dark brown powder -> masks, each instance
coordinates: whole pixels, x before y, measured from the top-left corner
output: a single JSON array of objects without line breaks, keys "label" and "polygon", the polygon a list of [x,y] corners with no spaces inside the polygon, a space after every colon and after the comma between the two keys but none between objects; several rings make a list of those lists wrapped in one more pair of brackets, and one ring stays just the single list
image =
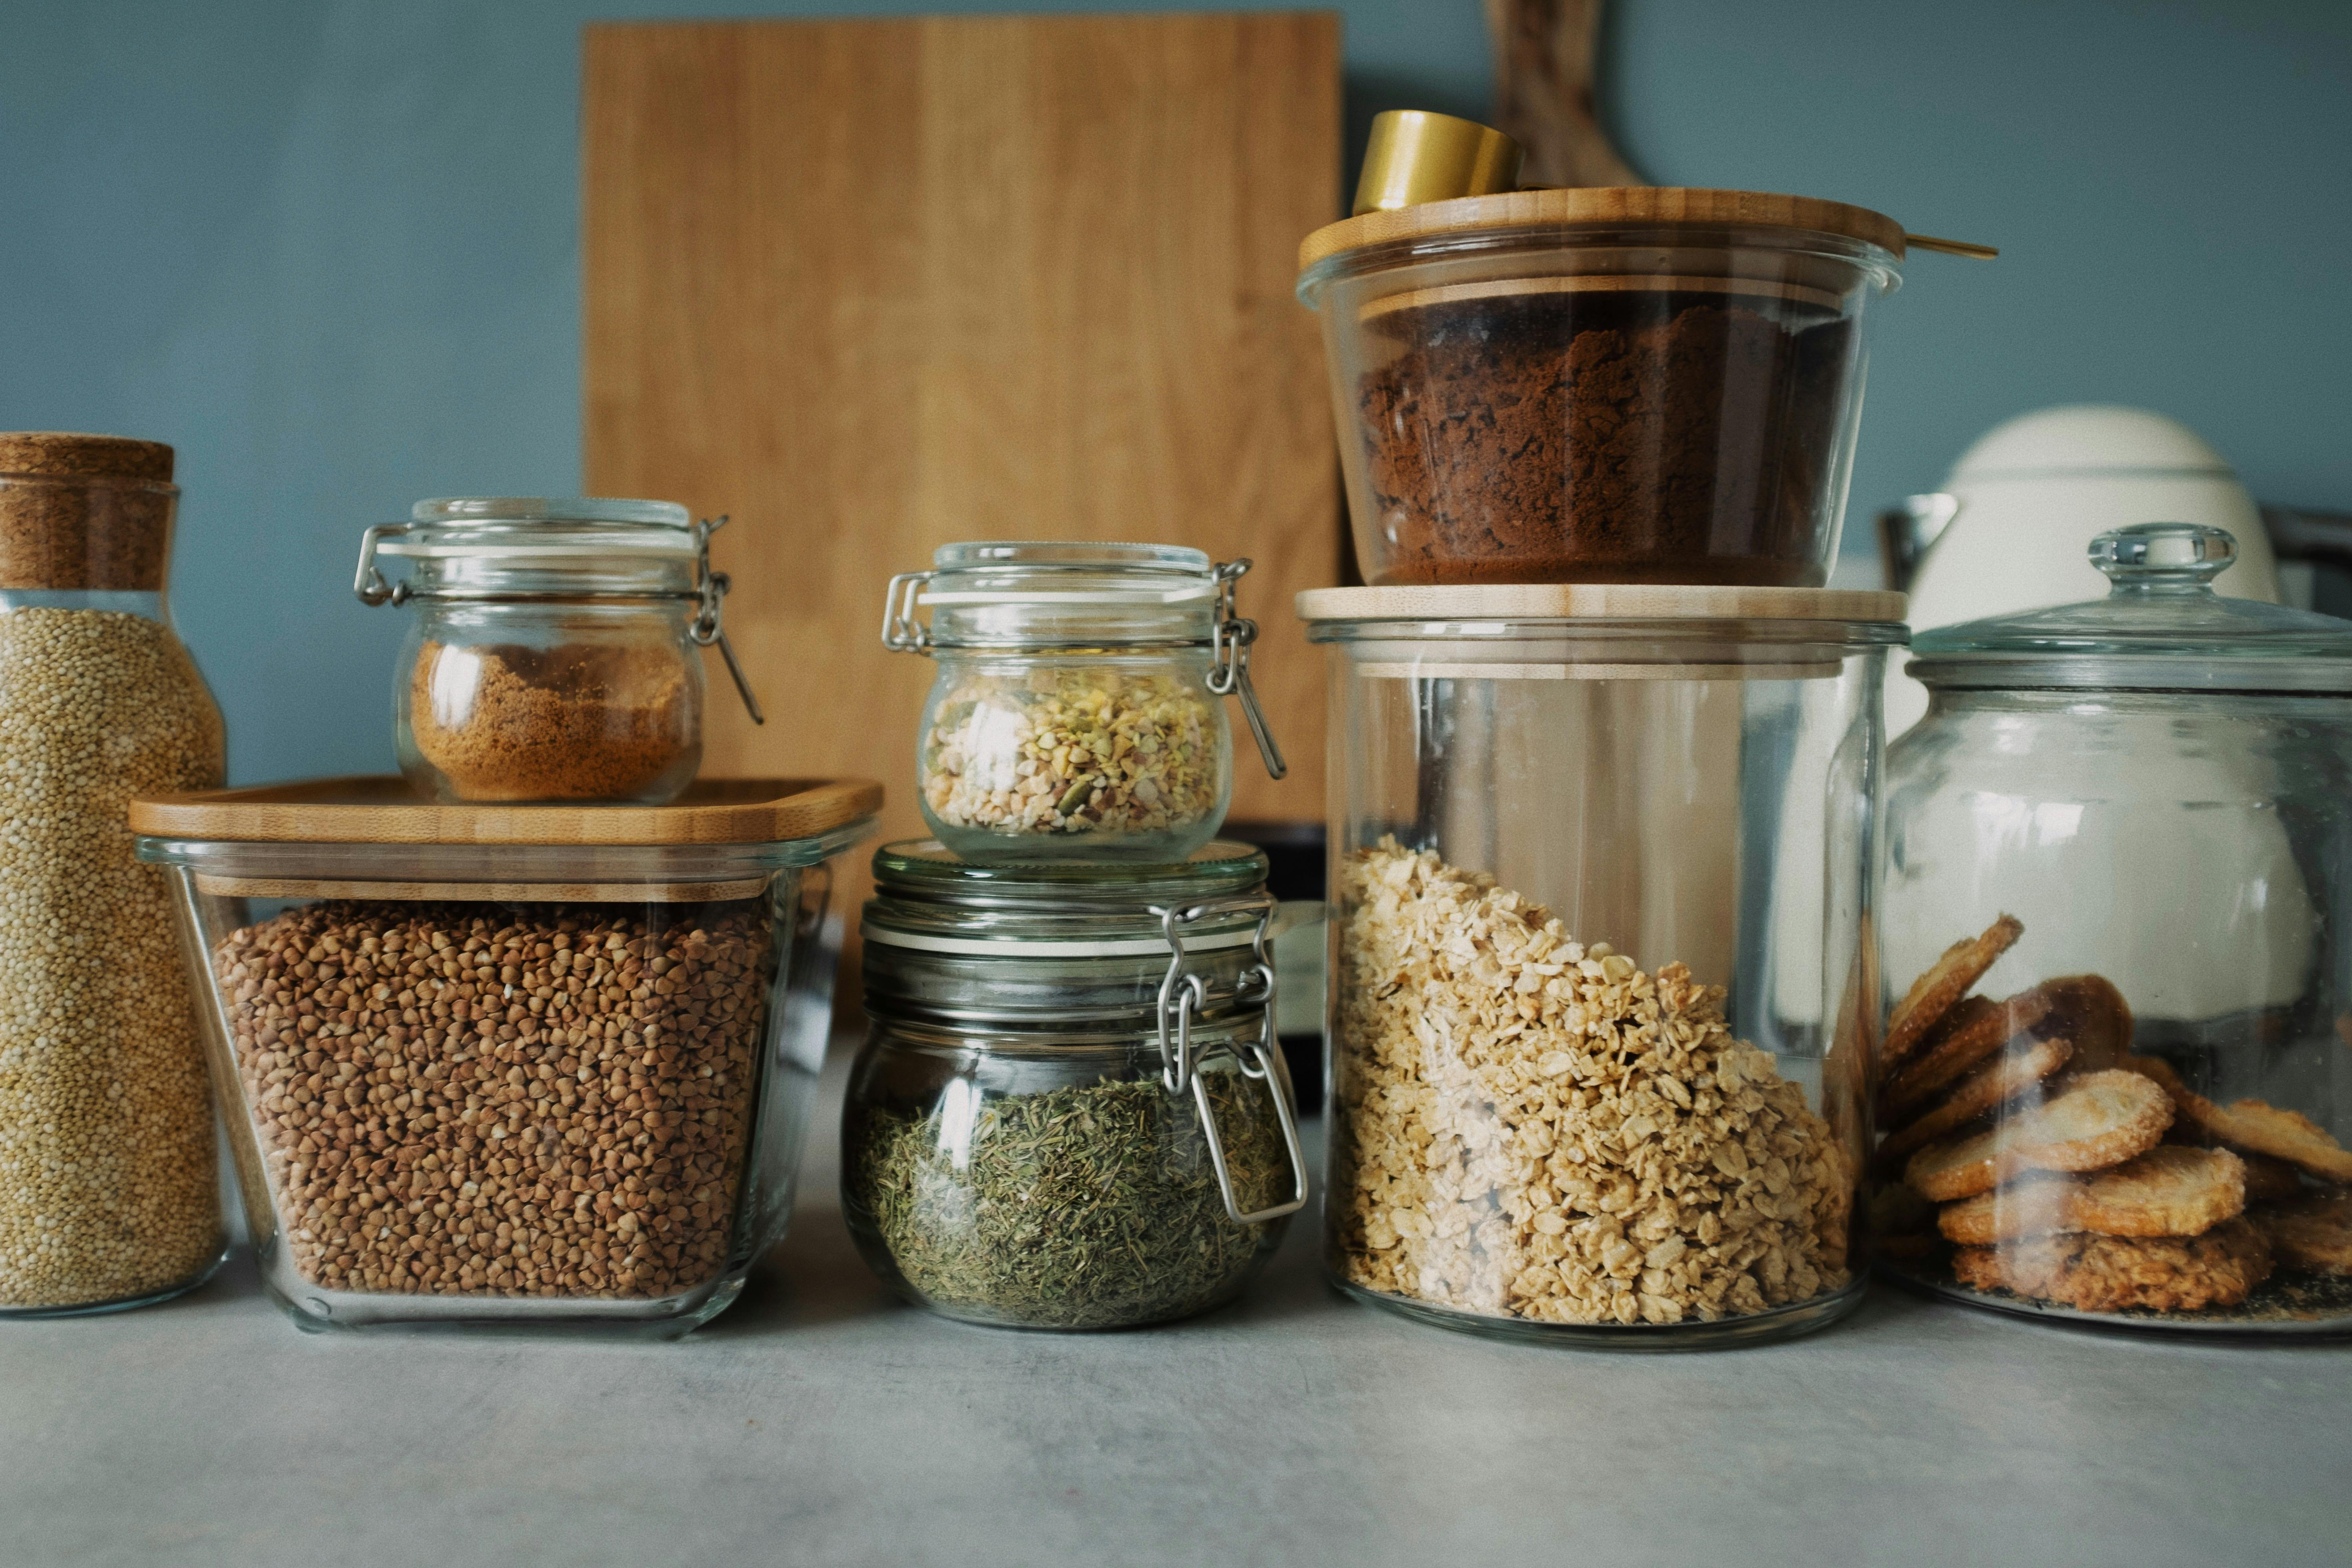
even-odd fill
[{"label": "dark brown powder", "polygon": [[542,649],[502,644],[458,648],[427,641],[418,654],[410,685],[410,726],[417,752],[444,776],[457,797],[469,801],[624,800],[639,797],[698,746],[698,715],[683,658],[671,648],[582,645]]},{"label": "dark brown powder", "polygon": [[1410,306],[1367,325],[1402,346],[1364,377],[1360,395],[1377,513],[1368,574],[1374,582],[1655,582],[1818,585],[1824,582],[1837,504],[1833,459],[1852,329],[1828,310],[1793,326],[1741,305],[1674,302],[1689,297],[1626,289],[1484,296]]}]

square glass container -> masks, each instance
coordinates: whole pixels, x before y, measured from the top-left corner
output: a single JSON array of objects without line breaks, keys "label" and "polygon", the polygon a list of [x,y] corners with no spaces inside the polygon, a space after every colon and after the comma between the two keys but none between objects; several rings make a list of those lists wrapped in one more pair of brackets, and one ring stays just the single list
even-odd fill
[{"label": "square glass container", "polygon": [[832,858],[868,832],[881,791],[866,782],[707,781],[661,807],[491,807],[417,804],[398,778],[368,778],[141,799],[131,807],[140,858],[170,868],[175,916],[265,1287],[299,1326],[604,1324],[675,1337],[725,1310],[787,1222],[808,1102],[823,1061],[838,931],[828,923]]}]

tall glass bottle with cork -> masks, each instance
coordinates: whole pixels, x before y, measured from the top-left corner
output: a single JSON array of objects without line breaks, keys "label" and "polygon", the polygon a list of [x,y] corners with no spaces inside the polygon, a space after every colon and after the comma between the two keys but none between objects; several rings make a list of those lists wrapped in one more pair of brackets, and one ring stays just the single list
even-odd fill
[{"label": "tall glass bottle with cork", "polygon": [[206,1279],[225,1256],[211,1102],[161,869],[134,863],[125,803],[134,795],[221,786],[226,749],[221,715],[168,618],[163,584],[176,500],[171,447],[107,436],[0,433],[0,814],[10,828],[0,839],[0,1315],[97,1312],[174,1296]]}]

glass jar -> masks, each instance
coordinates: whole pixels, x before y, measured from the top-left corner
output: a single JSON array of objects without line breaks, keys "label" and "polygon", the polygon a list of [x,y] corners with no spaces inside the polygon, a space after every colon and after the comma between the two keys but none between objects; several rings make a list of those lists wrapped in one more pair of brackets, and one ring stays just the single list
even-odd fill
[{"label": "glass jar", "polygon": [[1903,637],[1900,595],[1799,589],[1540,585],[1322,589],[1300,595],[1310,640],[1329,645],[1333,735],[1327,1262],[1346,1292],[1439,1325],[1548,1342],[1668,1349],[1781,1336],[1825,1325],[1859,1303],[1853,1211],[1869,1131],[1864,1083],[1875,1026],[1874,877],[1884,659]]},{"label": "glass jar", "polygon": [[1317,230],[1302,246],[1298,297],[1320,315],[1358,561],[1370,584],[1662,583],[1820,586],[1835,558],[1865,377],[1864,305],[1897,287],[1906,237],[1892,218],[1837,203],[1729,190],[1573,188],[1474,196],[1364,214]]},{"label": "glass jar", "polygon": [[142,799],[131,808],[142,858],[169,868],[262,1279],[268,1294],[306,1331],[408,1325],[599,1326],[674,1338],[725,1310],[787,1222],[806,1110],[823,1062],[835,944],[824,940],[833,858],[870,830],[879,786],[745,781],[698,784],[667,807],[471,809],[416,804],[401,779],[381,778]]},{"label": "glass jar", "polygon": [[135,862],[124,806],[140,791],[216,788],[224,779],[224,731],[218,709],[173,627],[164,593],[176,500],[170,446],[100,435],[0,434],[0,1315],[100,1311],[158,1301],[201,1284],[226,1257],[213,1112],[163,876]]},{"label": "glass jar", "polygon": [[[755,722],[764,721],[720,628],[720,605],[730,583],[709,568],[709,536],[728,520],[694,525],[682,506],[646,500],[457,498],[416,502],[409,523],[370,527],[364,537],[354,592],[367,605],[414,603],[419,609],[398,659],[394,685],[395,741],[402,770],[421,795],[447,803],[600,801],[658,804],[673,799],[695,775],[700,763],[704,689],[699,647],[718,643]],[[394,583],[383,576],[381,557],[410,561],[410,574]]]},{"label": "glass jar", "polygon": [[[894,577],[886,607],[885,647],[932,655],[940,670],[919,721],[917,766],[924,822],[947,847],[970,860],[1179,862],[1215,837],[1229,805],[1234,760],[1221,696],[1236,693],[1270,774],[1282,778],[1286,766],[1259,711],[1247,665],[1256,625],[1234,615],[1234,584],[1251,563],[1213,563],[1205,552],[1171,545],[984,542],[940,546],[931,571]],[[920,605],[935,612],[928,626],[915,617]]]},{"label": "glass jar", "polygon": [[2326,1333],[2352,1331],[2352,628],[2339,619],[2215,595],[2210,583],[2235,557],[2231,536],[2216,527],[2157,522],[2099,534],[2089,555],[2113,584],[2105,599],[1938,629],[1919,637],[1910,671],[1929,688],[1928,714],[1889,752],[1885,974],[1889,998],[1874,1202],[1885,1220],[1881,1258],[1900,1276],[1947,1295],[2011,1312],[2172,1330]]},{"label": "glass jar", "polygon": [[1308,1194],[1292,1091],[1271,1026],[1274,979],[1265,951],[1265,858],[1244,845],[1212,843],[1183,863],[1139,873],[1080,865],[992,868],[963,862],[932,841],[887,846],[874,858],[877,889],[863,925],[869,1038],[853,1069],[843,1121],[843,1211],[866,1263],[905,1298],[950,1317],[1000,1326],[1070,1330],[1127,1327],[1192,1315],[1235,1299],[1256,1274]]}]

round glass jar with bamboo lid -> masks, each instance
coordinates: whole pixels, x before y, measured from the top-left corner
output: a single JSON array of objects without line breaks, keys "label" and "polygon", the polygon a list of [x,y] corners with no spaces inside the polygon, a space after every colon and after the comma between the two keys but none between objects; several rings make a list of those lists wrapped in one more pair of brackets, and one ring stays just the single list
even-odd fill
[{"label": "round glass jar with bamboo lid", "polygon": [[881,848],[863,927],[869,1037],[853,1068],[844,1116],[843,1206],[866,1263],[901,1296],[947,1316],[993,1326],[1070,1330],[1124,1328],[1192,1315],[1231,1301],[1247,1288],[1308,1195],[1294,1097],[1273,1031],[1274,974],[1267,955],[1266,858],[1247,846],[1213,842],[1181,863],[1142,868],[1067,863],[992,868],[963,861],[932,840]]},{"label": "round glass jar with bamboo lid", "polygon": [[1528,585],[1344,588],[1302,594],[1299,612],[1330,658],[1333,967],[1328,994],[1328,1268],[1344,1291],[1445,1327],[1557,1344],[1670,1350],[1790,1335],[1834,1321],[1864,1291],[1855,1205],[1869,1134],[1866,1087],[1878,1013],[1874,891],[1883,664],[1903,637],[1901,595],[1811,589]]},{"label": "round glass jar with bamboo lid", "polygon": [[1834,560],[1863,395],[1867,306],[1898,285],[1906,236],[1891,217],[1836,202],[1749,192],[1657,187],[1514,190],[1361,213],[1312,233],[1301,247],[1297,296],[1319,314],[1359,563],[1372,584],[1576,582],[1822,585]]}]

